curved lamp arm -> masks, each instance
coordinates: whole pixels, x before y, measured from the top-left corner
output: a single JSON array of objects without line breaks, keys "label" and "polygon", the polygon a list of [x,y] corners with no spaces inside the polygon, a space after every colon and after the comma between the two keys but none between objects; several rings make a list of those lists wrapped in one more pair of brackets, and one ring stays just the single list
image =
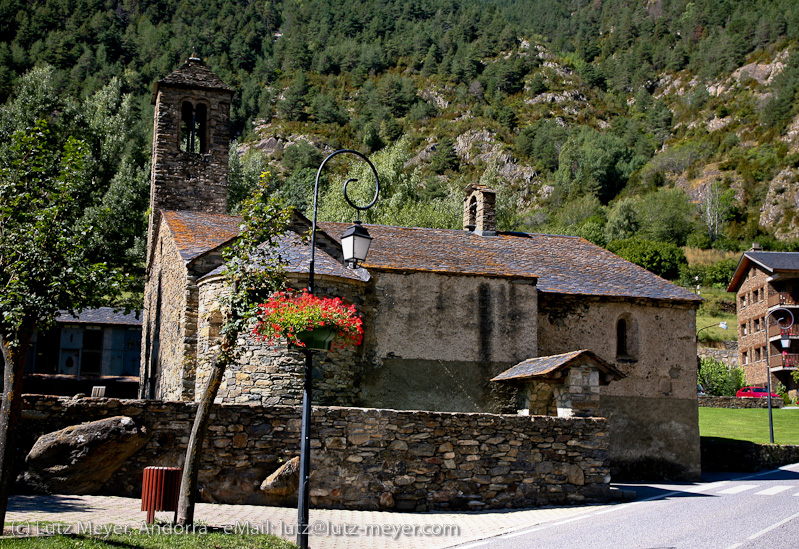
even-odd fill
[{"label": "curved lamp arm", "polygon": [[324,159],[317,170],[314,186],[314,200],[312,222],[310,259],[309,270],[309,283],[308,290],[310,294],[314,294],[314,273],[315,251],[317,220],[319,181],[323,170],[328,161],[340,154],[351,154],[356,156],[367,163],[373,173],[375,181],[375,192],[371,202],[364,206],[360,206],[354,203],[347,194],[347,187],[349,183],[357,181],[357,179],[351,178],[346,180],[343,187],[343,191],[344,197],[348,204],[356,210],[356,224],[360,224],[360,217],[359,212],[364,211],[370,208],[376,203],[379,193],[379,177],[376,169],[370,160],[364,155],[357,151],[349,149],[341,149],[333,152]]}]

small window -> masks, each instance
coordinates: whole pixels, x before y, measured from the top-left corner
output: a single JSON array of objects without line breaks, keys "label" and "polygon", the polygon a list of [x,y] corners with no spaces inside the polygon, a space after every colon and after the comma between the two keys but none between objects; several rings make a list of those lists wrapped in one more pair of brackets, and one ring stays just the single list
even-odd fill
[{"label": "small window", "polygon": [[182,104],[181,112],[180,135],[180,149],[184,152],[198,153],[203,154],[207,152],[207,106],[201,103],[195,105],[190,102],[186,101]]},{"label": "small window", "polygon": [[476,227],[477,213],[477,197],[473,195],[469,200],[468,211],[468,218],[467,229],[472,230]]},{"label": "small window", "polygon": [[624,357],[628,356],[627,326],[627,323],[625,319],[619,319],[617,323],[617,355],[620,357]]}]

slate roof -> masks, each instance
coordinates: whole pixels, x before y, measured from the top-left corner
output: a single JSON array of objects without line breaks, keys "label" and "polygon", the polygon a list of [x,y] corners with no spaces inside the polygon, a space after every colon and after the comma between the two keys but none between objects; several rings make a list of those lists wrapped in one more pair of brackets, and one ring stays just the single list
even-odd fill
[{"label": "slate roof", "polygon": [[[505,232],[501,232],[496,236],[480,236],[468,231],[371,225],[364,225],[374,239],[364,268],[404,272],[414,271],[537,280],[538,289],[543,292],[566,294],[674,300],[699,303],[701,298],[579,237]],[[186,211],[163,211],[163,222],[172,235],[183,260],[188,262],[236,237],[241,219],[237,217]],[[367,273],[354,273],[344,267],[334,258],[318,248],[315,268],[317,273],[368,281]],[[307,272],[309,249],[292,238],[288,255],[290,272]],[[350,223],[319,223],[319,229],[337,241]]]},{"label": "slate roof", "polygon": [[73,324],[94,324],[117,325],[138,326],[142,325],[141,315],[139,311],[132,311],[128,314],[123,311],[116,311],[110,307],[101,307],[94,309],[85,309],[78,312],[76,317],[65,311],[60,312],[56,320],[58,323]]},{"label": "slate roof", "polygon": [[233,216],[186,211],[172,211],[162,210],[162,222],[172,235],[182,259],[187,262],[233,239],[238,236],[241,218]]},{"label": "slate roof", "polygon": [[220,90],[228,92],[232,95],[234,91],[229,87],[215,74],[209,69],[201,59],[193,57],[190,58],[168,76],[155,84],[153,93],[152,102],[154,105],[156,99],[159,87],[164,86],[176,88],[198,88]]},{"label": "slate roof", "polygon": [[748,271],[751,264],[754,263],[762,267],[769,272],[773,273],[786,272],[795,272],[799,273],[799,252],[777,252],[755,251],[748,251],[743,254],[730,281],[727,291],[735,292]]},{"label": "slate roof", "polygon": [[[290,232],[279,239],[281,256],[286,263],[285,270],[290,273],[305,273],[309,272],[310,256],[310,246],[302,241],[301,237],[294,232]],[[346,267],[339,261],[317,246],[314,262],[314,269],[316,276],[330,276],[359,281],[368,281],[370,277],[367,271],[361,268],[353,270]],[[201,278],[201,280],[222,274],[224,268],[224,264]]]},{"label": "slate roof", "polygon": [[[364,267],[404,272],[421,271],[443,273],[538,279],[537,288],[543,292],[567,294],[660,299],[699,303],[702,299],[689,291],[673,284],[579,237],[508,232],[499,232],[497,236],[480,236],[467,231],[370,225],[364,225],[374,239]],[[319,223],[328,235],[338,239],[349,224],[341,223]]]},{"label": "slate roof", "polygon": [[518,364],[496,376],[490,381],[524,381],[529,379],[550,377],[557,372],[569,367],[582,357],[586,357],[595,363],[600,371],[618,379],[625,377],[620,371],[589,350],[579,350],[563,354],[529,359]]}]

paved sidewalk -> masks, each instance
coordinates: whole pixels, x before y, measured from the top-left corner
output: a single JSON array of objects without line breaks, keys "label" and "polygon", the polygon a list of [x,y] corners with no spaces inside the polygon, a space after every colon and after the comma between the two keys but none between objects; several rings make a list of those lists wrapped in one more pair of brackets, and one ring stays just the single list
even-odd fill
[{"label": "paved sidewalk", "polygon": [[[310,542],[312,549],[355,549],[408,548],[433,549],[450,547],[551,521],[572,517],[609,507],[596,505],[520,510],[451,513],[440,512],[422,513],[405,513],[338,510],[310,510],[310,522],[313,533]],[[103,531],[103,526],[111,524],[138,530],[144,527],[146,513],[141,511],[140,499],[105,496],[18,496],[10,497],[6,523],[20,524],[47,521],[41,528],[54,530],[53,522],[62,523],[83,531]],[[296,542],[297,509],[289,508],[199,503],[195,512],[196,525],[236,528],[274,534]],[[156,523],[164,530],[171,528],[173,513],[156,513]]]}]

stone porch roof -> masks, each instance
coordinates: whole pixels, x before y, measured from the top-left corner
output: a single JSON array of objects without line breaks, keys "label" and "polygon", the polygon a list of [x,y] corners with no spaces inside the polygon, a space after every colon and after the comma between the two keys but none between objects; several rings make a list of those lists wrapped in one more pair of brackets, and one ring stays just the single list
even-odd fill
[{"label": "stone porch roof", "polygon": [[[549,293],[673,300],[699,304],[702,298],[614,254],[579,237],[511,232],[500,232],[495,236],[480,236],[468,231],[371,225],[364,225],[374,239],[364,268],[405,272],[418,271],[494,277],[538,279],[537,286],[540,291]],[[328,235],[339,238],[349,224],[343,223],[319,223]]]},{"label": "stone porch roof", "polygon": [[61,311],[56,319],[57,323],[70,324],[96,324],[111,325],[142,326],[142,321],[141,316],[139,311],[133,311],[126,313],[123,311],[116,311],[111,307],[101,307],[94,309],[86,309],[76,312],[76,317],[66,311]]},{"label": "stone porch roof", "polygon": [[152,99],[152,103],[155,104],[158,92],[160,86],[178,88],[196,89],[197,88],[219,90],[227,92],[232,96],[233,90],[229,87],[215,74],[209,69],[201,59],[193,57],[187,60],[177,69],[165,78],[157,82],[154,86]]},{"label": "stone porch roof", "polygon": [[237,237],[239,233],[240,217],[189,211],[174,211],[162,210],[162,223],[171,234],[183,261],[188,262],[225,243]]},{"label": "stone porch roof", "polygon": [[619,379],[626,377],[620,371],[591,351],[585,349],[563,354],[529,359],[518,364],[496,376],[490,381],[523,382],[532,379],[551,379],[559,376],[559,372],[567,369],[581,360],[587,360],[594,364],[603,375],[603,381],[607,382],[611,379]]},{"label": "stone porch roof", "polygon": [[748,251],[743,254],[732,277],[727,289],[728,292],[736,292],[744,278],[750,267],[753,263],[759,265],[767,271],[774,274],[779,273],[794,273],[799,274],[799,252],[780,252]]}]

